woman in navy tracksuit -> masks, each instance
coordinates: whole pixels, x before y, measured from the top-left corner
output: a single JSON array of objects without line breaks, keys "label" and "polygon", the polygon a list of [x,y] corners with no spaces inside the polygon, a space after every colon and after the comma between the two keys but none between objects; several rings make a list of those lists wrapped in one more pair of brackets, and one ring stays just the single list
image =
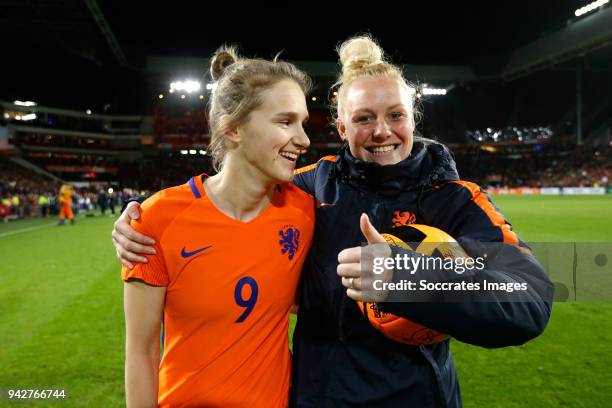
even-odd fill
[{"label": "woman in navy tracksuit", "polygon": [[[468,253],[478,252],[479,242],[501,242],[523,245],[483,191],[474,184],[459,180],[453,159],[443,145],[416,138],[409,158],[395,165],[379,166],[355,158],[346,146],[337,156],[324,158],[314,167],[297,175],[293,182],[317,198],[315,238],[303,271],[297,324],[294,334],[293,404],[299,407],[361,406],[366,407],[461,407],[459,386],[449,347],[449,340],[430,346],[409,346],[389,340],[370,325],[353,300],[349,298],[336,273],[338,253],[344,249],[360,245],[364,240],[359,224],[360,215],[365,212],[378,231],[391,233],[408,222],[430,225],[445,231],[457,239]],[[394,303],[381,305],[385,310],[449,335],[460,341],[489,348],[519,345],[539,335],[547,324],[551,309],[550,292],[533,290],[530,302]],[[497,257],[498,262],[479,272],[479,278],[492,282],[510,278],[537,287],[551,289],[550,283],[536,260],[530,254],[517,251],[512,257]]]},{"label": "woman in navy tracksuit", "polygon": [[368,36],[347,40],[339,49],[342,71],[339,81],[336,124],[341,137],[346,143],[337,156],[330,156],[298,172],[293,182],[314,196],[317,202],[315,236],[302,276],[298,321],[294,335],[294,358],[292,404],[298,407],[461,407],[459,386],[448,340],[429,346],[409,346],[387,339],[364,318],[355,301],[348,297],[337,274],[338,254],[345,249],[359,246],[365,239],[360,228],[360,215],[365,212],[377,231],[393,234],[393,230],[415,223],[437,227],[454,237],[470,255],[482,253],[482,243],[506,243],[502,256],[497,256],[472,280],[494,282],[524,282],[530,288],[520,302],[506,302],[504,297],[490,298],[485,302],[435,303],[379,303],[382,309],[449,335],[458,340],[485,347],[500,347],[521,344],[539,335],[544,329],[550,316],[552,286],[541,267],[525,247],[486,194],[475,184],[460,180],[452,157],[444,146],[429,140],[414,137],[413,93],[397,67],[384,61],[381,50]]}]

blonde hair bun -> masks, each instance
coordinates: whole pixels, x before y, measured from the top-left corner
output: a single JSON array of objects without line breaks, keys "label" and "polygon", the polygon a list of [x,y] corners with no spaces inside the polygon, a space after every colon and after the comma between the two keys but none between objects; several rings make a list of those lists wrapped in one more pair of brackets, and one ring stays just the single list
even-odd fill
[{"label": "blonde hair bun", "polygon": [[[404,77],[401,68],[385,60],[384,51],[373,38],[368,35],[360,35],[348,39],[341,44],[337,49],[340,61],[342,65],[342,69],[333,87],[336,88],[338,93],[336,98],[332,99],[332,107],[335,111],[336,115],[341,114],[346,96],[347,90],[352,82],[359,79],[374,78],[388,78],[396,80],[410,89],[411,86]],[[411,102],[414,103],[413,97]]]},{"label": "blonde hair bun", "polygon": [[367,36],[359,36],[346,41],[341,45],[338,51],[343,73],[346,74],[351,71],[360,70],[372,65],[383,62],[383,51],[373,39]]}]

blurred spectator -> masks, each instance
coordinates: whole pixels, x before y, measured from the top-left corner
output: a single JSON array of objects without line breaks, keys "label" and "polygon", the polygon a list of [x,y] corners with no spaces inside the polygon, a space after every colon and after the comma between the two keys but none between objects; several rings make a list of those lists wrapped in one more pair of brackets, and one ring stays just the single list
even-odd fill
[{"label": "blurred spectator", "polygon": [[105,212],[110,205],[110,201],[106,191],[102,189],[99,193],[97,198],[97,202],[100,209],[101,215],[105,216]]},{"label": "blurred spectator", "polygon": [[0,219],[5,222],[9,219],[8,218],[11,214],[9,207],[4,204],[5,203],[0,203]]},{"label": "blurred spectator", "polygon": [[38,199],[38,203],[41,213],[41,215],[44,219],[48,216],[50,204],[50,199],[48,195],[43,193],[39,195]]},{"label": "blurred spectator", "polygon": [[117,198],[116,194],[112,193],[109,193],[109,205],[112,215],[115,215],[115,208],[117,204]]}]

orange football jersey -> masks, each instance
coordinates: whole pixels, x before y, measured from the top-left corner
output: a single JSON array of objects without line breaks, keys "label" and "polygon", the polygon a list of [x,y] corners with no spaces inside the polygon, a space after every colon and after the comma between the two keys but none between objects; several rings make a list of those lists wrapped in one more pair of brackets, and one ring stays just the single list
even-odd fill
[{"label": "orange football jersey", "polygon": [[140,219],[132,222],[134,228],[156,239],[157,254],[148,256],[148,264],[137,264],[132,271],[123,267],[122,274],[124,280],[135,278],[156,286],[167,286],[166,300],[164,308],[164,351],[159,370],[159,405],[163,407],[188,406],[229,407],[287,407],[290,382],[291,360],[288,344],[289,311],[294,301],[299,275],[312,240],[314,225],[314,207],[313,198],[292,184],[277,186],[271,205],[250,223],[237,221],[220,212],[208,198],[203,187],[203,176],[195,176],[186,184],[160,191],[143,203]]}]

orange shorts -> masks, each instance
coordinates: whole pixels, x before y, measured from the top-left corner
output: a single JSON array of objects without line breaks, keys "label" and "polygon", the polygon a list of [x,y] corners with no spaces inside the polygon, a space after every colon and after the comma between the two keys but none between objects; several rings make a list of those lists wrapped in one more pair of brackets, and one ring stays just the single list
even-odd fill
[{"label": "orange shorts", "polygon": [[73,212],[71,206],[67,204],[62,204],[60,208],[60,212],[59,215],[60,219],[64,219],[66,218],[70,219],[70,220],[74,218]]}]

